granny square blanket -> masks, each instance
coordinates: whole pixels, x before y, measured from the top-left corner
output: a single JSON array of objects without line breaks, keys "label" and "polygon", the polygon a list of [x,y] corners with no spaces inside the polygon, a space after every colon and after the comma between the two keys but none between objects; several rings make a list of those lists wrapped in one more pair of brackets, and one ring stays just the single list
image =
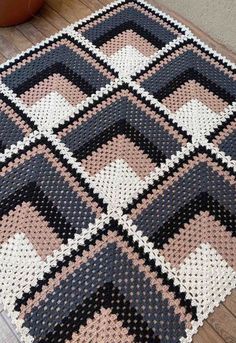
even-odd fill
[{"label": "granny square blanket", "polygon": [[118,1],[72,25],[6,63],[0,66],[0,299],[23,343],[189,343],[203,321],[236,285],[236,233],[235,229],[236,193],[236,88],[235,65],[200,41],[189,29],[142,0]]}]

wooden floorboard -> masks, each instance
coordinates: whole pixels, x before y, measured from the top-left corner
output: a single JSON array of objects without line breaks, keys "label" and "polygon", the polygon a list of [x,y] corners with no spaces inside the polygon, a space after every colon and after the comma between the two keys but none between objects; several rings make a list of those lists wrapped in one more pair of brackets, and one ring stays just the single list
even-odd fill
[{"label": "wooden floorboard", "polygon": [[31,47],[32,45],[31,41],[28,40],[23,33],[20,32],[17,28],[18,27],[7,27],[1,29],[1,35],[11,42],[18,50],[20,52],[25,50]]},{"label": "wooden floorboard", "polygon": [[44,17],[44,19],[53,24],[53,26],[59,30],[64,27],[65,27],[70,24],[69,23],[67,20],[62,17],[62,16],[46,3],[43,7],[39,13],[39,15]]},{"label": "wooden floorboard", "polygon": [[[6,60],[18,54],[20,51],[13,43],[10,39],[10,37],[8,38],[5,37],[4,32],[2,33],[1,31],[0,36],[0,49],[1,53],[3,56],[5,60]],[[2,29],[1,30],[2,32]]]},{"label": "wooden floorboard", "polygon": [[[0,52],[0,64],[4,63],[6,60],[5,56],[3,56]],[[1,45],[1,38],[0,40],[0,47]]]},{"label": "wooden floorboard", "polygon": [[223,305],[222,305],[215,309],[215,311],[208,317],[207,321],[211,326],[224,341],[230,343],[235,343],[236,341],[236,322],[235,318],[229,310]]},{"label": "wooden floorboard", "polygon": [[[26,49],[37,43],[73,22],[83,18],[112,1],[109,0],[46,0],[43,8],[28,22],[9,28],[0,28],[0,64],[8,59],[13,57],[21,51]],[[231,295],[226,298],[225,302],[218,307],[209,317],[193,338],[193,343],[236,343],[236,289]],[[14,343],[19,342],[7,317],[0,305],[0,343]]]},{"label": "wooden floorboard", "polygon": [[197,334],[193,336],[193,343],[223,343],[225,342],[211,326],[206,322],[204,324],[199,330]]},{"label": "wooden floorboard", "polygon": [[65,0],[61,1],[55,0],[46,0],[46,3],[63,18],[69,22],[69,23],[73,23],[75,21],[83,18],[88,15],[92,13],[92,11],[88,6],[83,3],[79,1],[71,0]]},{"label": "wooden floorboard", "polygon": [[36,44],[44,39],[45,36],[30,22],[26,22],[28,23],[21,24],[16,26],[19,31],[31,42],[33,43],[31,44]]},{"label": "wooden floorboard", "polygon": [[235,316],[236,319],[236,290],[233,290],[231,295],[226,298],[224,303],[225,307]]}]

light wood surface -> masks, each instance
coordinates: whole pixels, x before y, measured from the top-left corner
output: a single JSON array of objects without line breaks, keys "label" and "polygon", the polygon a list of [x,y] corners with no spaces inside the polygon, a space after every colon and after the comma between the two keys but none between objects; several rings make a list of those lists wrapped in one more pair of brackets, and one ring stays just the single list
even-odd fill
[{"label": "light wood surface", "polygon": [[[38,14],[28,22],[13,27],[5,28],[0,28],[0,64],[8,59],[16,55],[23,50],[28,48],[73,22],[82,18],[90,14],[96,10],[111,2],[110,0],[46,0],[45,4]],[[225,302],[218,307],[209,317],[193,338],[193,343],[236,343],[236,289],[231,295],[226,298]],[[20,341],[16,334],[14,329],[0,305],[0,343],[15,343]],[[213,47],[221,51],[225,48],[220,45],[212,38],[208,36],[208,44],[212,44]],[[169,14],[176,17],[177,20],[184,19],[170,9]],[[195,34],[202,32],[194,27]],[[228,52],[228,56],[234,58],[232,52]],[[157,4],[156,0],[151,0],[152,4]],[[224,50],[226,56],[228,51]]]}]

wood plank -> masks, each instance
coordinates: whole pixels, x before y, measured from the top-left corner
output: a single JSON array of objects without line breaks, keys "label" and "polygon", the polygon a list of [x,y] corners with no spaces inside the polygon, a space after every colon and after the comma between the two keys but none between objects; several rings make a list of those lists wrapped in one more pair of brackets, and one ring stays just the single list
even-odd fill
[{"label": "wood plank", "polygon": [[63,2],[65,1],[51,0],[46,0],[46,2],[49,6],[50,7],[55,11],[62,17],[67,21],[70,23],[72,23],[77,20],[76,19],[75,13]]},{"label": "wood plank", "polygon": [[3,56],[8,59],[14,57],[12,56],[16,56],[20,51],[21,50],[17,49],[15,45],[7,38],[2,34],[0,32],[0,50]]},{"label": "wood plank", "polygon": [[95,11],[103,7],[104,6],[100,1],[96,0],[82,0],[79,2],[81,2],[88,7],[93,11]]},{"label": "wood plank", "polygon": [[235,343],[236,341],[236,332],[235,317],[228,311],[226,307],[225,307],[221,304],[220,306],[216,308],[214,312],[208,317],[207,321],[218,334],[219,335],[228,343]]},{"label": "wood plank", "polygon": [[76,15],[76,20],[82,19],[92,13],[92,10],[86,5],[80,1],[76,0],[64,0],[64,1],[67,5],[68,6],[73,10]]},{"label": "wood plank", "polygon": [[104,5],[106,5],[111,3],[113,1],[109,0],[98,0]]},{"label": "wood plank", "polygon": [[203,326],[199,328],[199,329],[198,333],[193,336],[193,338],[192,342],[195,343],[224,343],[224,341],[215,331],[209,324],[205,321]]},{"label": "wood plank", "polygon": [[33,44],[35,44],[43,40],[44,39],[44,35],[34,26],[33,26],[31,22],[27,22],[23,24],[21,24],[16,26],[18,30],[22,32],[32,43]]},{"label": "wood plank", "polygon": [[80,19],[89,14],[90,13],[90,9],[88,9],[85,5],[79,12],[78,8],[76,11],[73,5],[71,8],[70,3],[69,3],[65,0],[46,0],[46,3],[55,11],[66,20],[70,23],[73,23],[79,19]]},{"label": "wood plank", "polygon": [[19,341],[14,334],[10,328],[7,324],[1,313],[0,316],[0,342],[3,343],[19,343]]},{"label": "wood plank", "polygon": [[57,31],[56,27],[54,26],[46,20],[41,16],[40,17],[40,12],[32,18],[30,22],[42,33],[45,38],[50,36],[56,33]]},{"label": "wood plank", "polygon": [[235,317],[236,315],[236,289],[234,289],[231,294],[232,295],[227,296],[225,300],[224,305]]},{"label": "wood plank", "polygon": [[0,52],[0,64],[4,63],[7,59],[8,58],[4,57]]},{"label": "wood plank", "polygon": [[59,30],[69,25],[69,22],[60,15],[55,11],[51,8],[45,3],[41,10],[39,14],[41,16],[55,27]]},{"label": "wood plank", "polygon": [[19,51],[23,51],[27,49],[32,46],[32,45],[31,41],[26,38],[16,27],[3,27],[5,28],[1,28],[1,35],[5,37],[6,39],[10,40]]}]

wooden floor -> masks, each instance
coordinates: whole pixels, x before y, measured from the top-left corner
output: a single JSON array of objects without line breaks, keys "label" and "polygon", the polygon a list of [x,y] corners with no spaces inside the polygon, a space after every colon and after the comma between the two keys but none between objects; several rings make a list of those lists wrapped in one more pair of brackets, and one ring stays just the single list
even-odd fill
[{"label": "wooden floor", "polygon": [[[35,17],[28,22],[14,27],[0,28],[0,63],[4,63],[3,62],[35,44],[73,22],[90,14],[104,5],[111,2],[110,0],[46,0],[45,5]],[[225,302],[218,307],[208,318],[193,339],[193,343],[236,343],[236,289],[231,295],[227,297]],[[0,307],[0,343],[13,343],[20,342],[4,311]],[[155,4],[155,0],[151,1]]]}]

